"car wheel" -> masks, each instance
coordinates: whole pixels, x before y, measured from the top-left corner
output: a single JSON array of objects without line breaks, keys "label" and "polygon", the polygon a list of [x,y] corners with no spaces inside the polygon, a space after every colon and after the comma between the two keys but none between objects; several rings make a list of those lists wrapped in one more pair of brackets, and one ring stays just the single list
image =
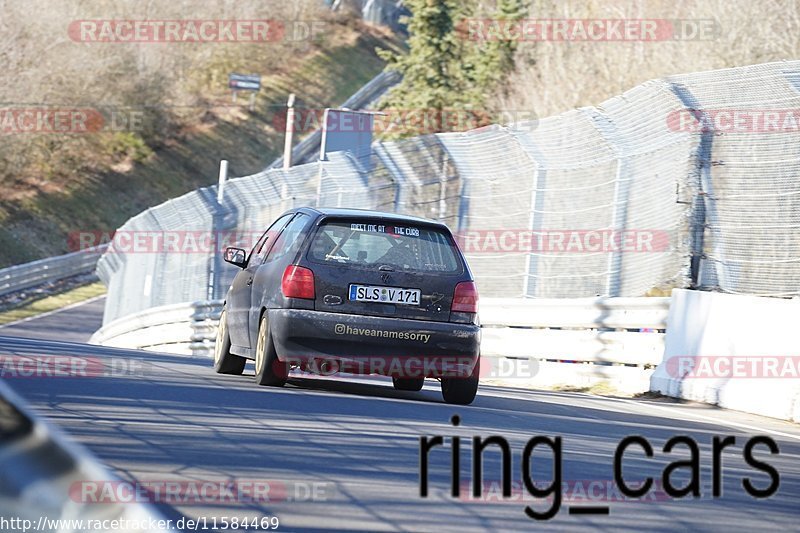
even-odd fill
[{"label": "car wheel", "polygon": [[255,379],[257,384],[262,385],[282,387],[285,384],[288,376],[288,365],[279,361],[277,355],[271,335],[269,331],[267,317],[262,317],[259,325],[258,336],[255,358]]},{"label": "car wheel", "polygon": [[464,405],[468,405],[472,403],[477,393],[480,369],[480,359],[479,357],[469,377],[442,377],[441,384],[442,395],[445,401],[450,404]]},{"label": "car wheel", "polygon": [[223,309],[219,322],[215,344],[214,353],[214,371],[221,374],[226,374],[241,375],[244,369],[247,359],[230,353],[231,342],[227,326],[227,312]]},{"label": "car wheel", "polygon": [[396,390],[403,391],[419,391],[423,388],[424,382],[424,378],[400,378],[392,377],[393,385]]}]

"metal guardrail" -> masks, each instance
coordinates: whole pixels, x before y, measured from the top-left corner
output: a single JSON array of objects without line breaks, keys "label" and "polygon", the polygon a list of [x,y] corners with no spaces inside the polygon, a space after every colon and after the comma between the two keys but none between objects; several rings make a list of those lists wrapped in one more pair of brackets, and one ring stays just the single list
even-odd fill
[{"label": "metal guardrail", "polygon": [[108,246],[104,245],[84,250],[13,266],[0,270],[0,296],[32,287],[43,283],[56,281],[81,274],[93,272],[100,257]]},{"label": "metal guardrail", "polygon": [[80,492],[75,490],[82,482],[113,482],[118,479],[113,476],[87,451],[67,438],[64,434],[34,414],[20,397],[0,380],[0,489],[0,515],[6,519],[17,518],[19,530],[38,531],[46,533],[79,530],[75,524],[82,520],[84,525],[91,521],[118,521],[124,531],[170,531],[166,529],[151,529],[151,525],[160,521],[166,526],[166,519],[149,504],[120,502],[99,504],[81,501]]},{"label": "metal guardrail", "polygon": [[[536,375],[522,381],[518,379],[504,380],[503,384],[515,386],[570,384],[583,386],[605,381],[622,390],[642,392],[648,389],[650,376],[663,357],[665,332],[671,298],[647,298],[516,299],[485,298],[480,303],[482,330],[481,355],[486,357],[536,361]],[[90,343],[198,356],[211,357],[223,301],[216,300],[157,307],[118,319],[99,330],[91,339]]]},{"label": "metal guardrail", "polygon": [[[376,101],[392,87],[398,83],[402,77],[397,71],[383,71],[362,87],[343,103],[341,107],[356,110],[362,109]],[[322,134],[319,128],[297,144],[292,150],[292,163],[295,165],[315,160],[319,152]],[[283,157],[279,157],[264,170],[282,168],[283,162]]]},{"label": "metal guardrail", "polygon": [[481,318],[483,329],[482,355],[489,356],[559,361],[563,360],[622,365],[655,366],[662,361],[665,331],[671,298],[583,298],[578,299],[488,299],[488,303],[481,306]]},{"label": "metal guardrail", "polygon": [[124,348],[140,349],[188,355],[210,356],[213,350],[217,327],[223,304],[223,300],[212,300],[155,307],[123,317],[104,326],[93,335],[89,343]]}]

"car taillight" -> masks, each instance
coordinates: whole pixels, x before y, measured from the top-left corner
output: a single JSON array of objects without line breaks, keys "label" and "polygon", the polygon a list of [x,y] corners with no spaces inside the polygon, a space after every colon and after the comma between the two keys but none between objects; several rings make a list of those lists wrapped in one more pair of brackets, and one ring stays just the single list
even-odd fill
[{"label": "car taillight", "polygon": [[467,282],[461,282],[456,285],[451,310],[453,312],[478,313],[478,302],[479,298],[475,282],[469,281]]},{"label": "car taillight", "polygon": [[315,299],[315,292],[314,273],[309,269],[301,266],[289,265],[285,270],[282,279],[281,289],[284,296],[290,298]]}]

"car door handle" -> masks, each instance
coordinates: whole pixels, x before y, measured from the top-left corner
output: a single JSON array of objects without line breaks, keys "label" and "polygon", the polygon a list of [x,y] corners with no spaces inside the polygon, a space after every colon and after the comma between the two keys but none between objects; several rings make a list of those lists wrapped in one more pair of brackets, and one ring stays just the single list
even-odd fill
[{"label": "car door handle", "polygon": [[251,279],[250,277],[246,283],[247,286],[251,286],[253,282],[253,278],[251,276]]}]

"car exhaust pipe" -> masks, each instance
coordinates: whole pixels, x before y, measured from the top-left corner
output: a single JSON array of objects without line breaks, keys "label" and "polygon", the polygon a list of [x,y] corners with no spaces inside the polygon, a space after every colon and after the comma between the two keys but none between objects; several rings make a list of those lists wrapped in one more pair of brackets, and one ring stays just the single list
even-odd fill
[{"label": "car exhaust pipe", "polygon": [[328,375],[332,374],[331,370],[334,368],[332,364],[329,360],[324,360],[318,365],[319,373],[322,375]]}]

